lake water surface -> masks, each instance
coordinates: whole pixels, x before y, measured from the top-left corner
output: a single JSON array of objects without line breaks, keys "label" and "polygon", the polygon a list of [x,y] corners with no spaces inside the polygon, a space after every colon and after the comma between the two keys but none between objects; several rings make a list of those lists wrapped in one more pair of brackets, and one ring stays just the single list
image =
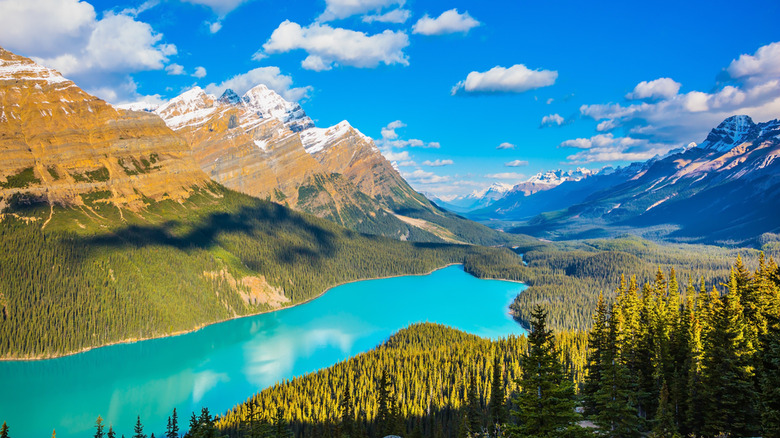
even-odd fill
[{"label": "lake water surface", "polygon": [[121,435],[131,436],[136,417],[140,415],[147,435],[161,436],[173,407],[177,408],[181,426],[185,429],[191,412],[207,405],[212,413],[222,413],[261,389],[280,381],[314,371],[375,347],[396,331],[412,323],[429,321],[449,325],[480,336],[496,338],[526,332],[508,313],[508,304],[526,285],[498,280],[480,280],[464,272],[462,266],[451,266],[426,275],[362,281],[336,287],[309,303],[275,312],[219,323],[185,335],[106,347],[63,358],[41,361],[0,362],[0,422],[8,422],[10,435],[17,438],[36,437],[49,438],[54,428],[58,438],[87,437],[94,435],[94,421],[99,414]]}]

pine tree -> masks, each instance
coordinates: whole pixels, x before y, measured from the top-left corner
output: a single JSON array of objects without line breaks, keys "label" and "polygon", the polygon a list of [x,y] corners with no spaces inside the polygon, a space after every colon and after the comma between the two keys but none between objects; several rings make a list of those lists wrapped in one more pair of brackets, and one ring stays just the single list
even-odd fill
[{"label": "pine tree", "polygon": [[140,416],[138,416],[136,425],[134,427],[134,433],[133,438],[147,438],[147,437],[143,432],[143,426],[140,419]]},{"label": "pine tree", "polygon": [[669,388],[664,380],[660,393],[659,406],[654,420],[654,424],[652,436],[662,438],[676,438],[681,437],[675,425],[672,406],[669,400]]},{"label": "pine tree", "polygon": [[[601,384],[602,372],[602,351],[606,347],[607,323],[607,307],[604,301],[603,294],[599,293],[598,300],[594,317],[594,322],[591,330],[588,335],[588,344],[587,363],[586,367],[587,375],[583,386],[582,393],[584,399],[585,411],[587,415],[593,415],[597,413],[597,407],[596,394]],[[618,297],[623,292],[625,279],[621,276],[621,287],[618,291]]]},{"label": "pine tree", "polygon": [[114,431],[112,426],[110,424],[109,429],[107,434],[107,438],[116,438],[116,434]]},{"label": "pine tree", "polygon": [[198,418],[195,413],[196,412],[192,412],[191,417],[189,423],[189,429],[186,435],[184,436],[191,437],[196,437],[198,436],[200,427],[199,426]]},{"label": "pine tree", "polygon": [[515,399],[515,404],[518,408],[517,415],[520,424],[513,425],[508,429],[513,435],[525,437],[554,437],[570,435],[577,432],[579,416],[575,411],[575,397],[573,383],[565,374],[556,352],[552,332],[546,328],[547,312],[537,305],[531,313],[531,330],[528,336],[529,350],[522,357],[522,376],[518,383],[521,390]]},{"label": "pine tree", "polygon": [[9,438],[9,428],[6,422],[3,422],[2,426],[0,426],[0,438]]},{"label": "pine tree", "polygon": [[351,397],[351,381],[348,376],[345,380],[344,389],[340,405],[341,417],[341,423],[342,435],[349,437],[353,437],[354,412],[354,408]]},{"label": "pine tree", "polygon": [[94,437],[97,438],[103,438],[104,434],[103,429],[104,429],[103,420],[101,416],[99,415],[96,420],[96,431]]},{"label": "pine tree", "polygon": [[166,432],[166,438],[178,438],[179,434],[178,417],[176,408],[174,408],[172,415],[169,419],[169,425]]},{"label": "pine tree", "polygon": [[481,410],[478,392],[476,375],[476,371],[472,370],[470,374],[468,391],[467,394],[467,412],[469,423],[469,429],[472,434],[477,434],[482,432]]},{"label": "pine tree", "polygon": [[[757,423],[754,412],[753,370],[750,365],[754,349],[745,335],[743,311],[738,293],[730,293],[723,297],[722,302],[715,310],[711,329],[707,334],[704,356],[702,361],[703,373],[703,385],[707,401],[704,411],[705,421],[702,432],[708,435],[715,435],[719,433],[728,433],[741,436],[752,436]],[[732,271],[730,283],[731,290],[736,290],[736,277]]]},{"label": "pine tree", "polygon": [[384,369],[380,378],[378,393],[378,399],[377,426],[379,431],[382,436],[385,436],[391,433],[391,429],[393,425],[393,421],[391,407],[390,383],[388,374],[386,369]]},{"label": "pine tree", "polygon": [[274,418],[273,426],[274,432],[274,438],[291,438],[292,434],[288,427],[287,423],[284,418],[283,412],[281,407],[277,407],[276,414]]},{"label": "pine tree", "polygon": [[607,336],[604,340],[601,358],[601,379],[594,397],[594,402],[598,412],[594,417],[595,423],[599,425],[605,436],[612,437],[636,437],[640,435],[640,420],[636,406],[636,396],[632,389],[627,368],[621,355],[621,346],[624,342],[622,329],[624,322],[621,307],[617,303],[612,306],[612,311],[606,328]]},{"label": "pine tree", "polygon": [[506,404],[505,388],[501,360],[500,362],[501,354],[500,349],[496,349],[494,353],[493,368],[491,386],[491,392],[489,404],[491,427],[493,436],[498,436],[500,431],[507,420],[505,402]]},{"label": "pine tree", "polygon": [[770,321],[772,321],[768,328],[768,333],[763,337],[762,366],[761,391],[761,408],[762,436],[766,438],[780,438],[780,322],[775,315]]}]

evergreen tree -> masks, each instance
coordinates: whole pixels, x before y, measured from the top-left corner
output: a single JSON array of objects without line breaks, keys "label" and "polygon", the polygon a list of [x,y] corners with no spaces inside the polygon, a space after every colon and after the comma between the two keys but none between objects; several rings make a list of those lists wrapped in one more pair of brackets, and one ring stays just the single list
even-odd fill
[{"label": "evergreen tree", "polygon": [[344,389],[340,403],[342,436],[353,437],[354,413],[354,406],[351,397],[351,379],[345,379]]},{"label": "evergreen tree", "polygon": [[292,438],[292,434],[288,427],[287,423],[284,418],[283,412],[281,407],[277,407],[276,414],[274,417],[273,427],[274,431],[274,438]]},{"label": "evergreen tree", "polygon": [[4,421],[2,425],[1,427],[0,425],[0,438],[9,438],[9,428],[6,422]]},{"label": "evergreen tree", "polygon": [[764,337],[762,357],[761,400],[761,420],[763,429],[762,436],[768,438],[780,438],[780,321],[775,317],[768,328],[768,332]]},{"label": "evergreen tree", "polygon": [[383,437],[391,433],[391,429],[393,425],[393,421],[391,409],[391,398],[389,377],[386,369],[383,369],[378,388],[378,400],[377,404],[378,408],[377,417],[377,425],[379,432]]},{"label": "evergreen tree", "polygon": [[140,419],[140,416],[138,416],[136,425],[134,427],[134,433],[133,438],[148,438],[146,437],[148,436],[143,433],[143,426]]},{"label": "evergreen tree", "polygon": [[496,349],[493,356],[493,366],[490,401],[489,400],[490,419],[493,436],[498,436],[500,431],[505,423],[507,422],[506,407],[505,385],[503,376],[500,350]]},{"label": "evergreen tree", "polygon": [[752,362],[753,347],[745,335],[744,317],[739,295],[736,291],[737,277],[732,273],[730,284],[731,292],[723,297],[720,304],[715,309],[711,328],[708,332],[703,360],[703,388],[706,393],[707,402],[704,409],[705,422],[702,432],[708,435],[715,435],[719,433],[727,433],[742,436],[753,436],[757,422],[754,413]]},{"label": "evergreen tree", "polygon": [[517,383],[521,389],[515,399],[519,424],[513,425],[508,429],[514,436],[529,437],[559,437],[577,433],[579,416],[575,410],[575,398],[573,382],[567,378],[556,353],[552,332],[546,328],[547,313],[537,304],[532,313],[531,330],[528,336],[529,349],[522,357],[522,377]]},{"label": "evergreen tree", "polygon": [[477,434],[482,432],[481,410],[476,377],[476,371],[472,370],[470,374],[468,391],[467,394],[467,414],[469,422],[469,429],[472,434]]},{"label": "evergreen tree", "polygon": [[597,425],[599,425],[605,436],[612,437],[635,437],[640,435],[640,420],[636,406],[636,396],[632,389],[628,374],[628,370],[621,355],[621,346],[624,342],[622,329],[624,320],[620,306],[616,303],[613,307],[607,326],[607,336],[604,340],[604,347],[601,354],[601,380],[594,396],[597,413],[594,418]]},{"label": "evergreen tree", "polygon": [[674,417],[671,404],[669,400],[669,391],[667,383],[663,381],[660,393],[659,405],[654,422],[653,432],[652,436],[662,438],[677,438],[681,436],[677,430],[674,420]]},{"label": "evergreen tree", "polygon": [[110,425],[109,428],[107,435],[107,438],[116,438],[116,434],[113,429],[112,425]]},{"label": "evergreen tree", "polygon": [[177,411],[174,407],[172,415],[169,419],[169,423],[168,427],[166,431],[166,438],[178,438],[179,434],[179,429]]},{"label": "evergreen tree", "polygon": [[[587,375],[582,390],[586,415],[593,415],[597,413],[597,407],[596,394],[601,384],[602,374],[602,354],[603,348],[607,346],[607,342],[606,338],[607,332],[607,307],[604,301],[603,294],[599,293],[592,330],[588,333],[588,344],[587,363],[586,367]],[[624,288],[625,279],[621,276],[621,287],[617,292],[619,297]]]},{"label": "evergreen tree", "polygon": [[104,429],[103,420],[101,416],[99,415],[96,420],[96,431],[94,437],[97,438],[103,438],[104,434],[103,429]]},{"label": "evergreen tree", "polygon": [[194,437],[198,436],[199,430],[199,423],[198,418],[195,413],[196,412],[192,412],[191,417],[189,423],[189,429],[186,435],[184,436],[190,437]]}]

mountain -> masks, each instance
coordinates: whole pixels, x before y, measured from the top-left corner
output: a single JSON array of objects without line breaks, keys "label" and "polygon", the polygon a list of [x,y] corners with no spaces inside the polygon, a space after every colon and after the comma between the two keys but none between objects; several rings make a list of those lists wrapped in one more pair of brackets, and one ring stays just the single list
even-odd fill
[{"label": "mountain", "polygon": [[[542,214],[513,231],[554,237],[594,235],[617,229],[635,228],[650,229],[664,237],[684,241],[730,243],[755,243],[763,233],[780,233],[780,218],[776,215],[780,200],[780,119],[757,124],[749,116],[737,115],[728,118],[711,131],[705,140],[695,147],[687,148],[574,183],[565,183],[532,200],[534,194],[525,202],[537,207],[546,201],[548,206],[558,207],[558,211]],[[504,210],[503,217],[519,217],[519,211]]]},{"label": "mountain", "polygon": [[448,210],[460,213],[465,213],[480,208],[486,207],[502,197],[514,187],[510,184],[495,182],[486,188],[481,190],[476,190],[469,194],[464,196],[455,196],[444,200],[432,194],[427,194],[428,198],[432,200],[438,205]]},{"label": "mountain", "polygon": [[151,201],[185,199],[194,187],[205,187],[209,181],[192,158],[189,147],[183,139],[174,133],[156,116],[146,113],[120,110],[86,93],[57,72],[0,48],[0,178],[0,208],[23,198],[66,206],[83,206],[86,198],[99,199],[104,203],[138,210]]},{"label": "mountain", "polygon": [[402,240],[468,242],[483,243],[480,233],[486,235],[489,243],[501,242],[501,236],[486,228],[440,210],[410,186],[384,157],[371,139],[345,121],[326,128],[317,128],[299,105],[287,101],[264,85],[257,85],[242,96],[228,89],[219,98],[196,87],[153,110],[168,126],[186,139],[200,168],[213,180],[227,187],[252,196],[273,201],[326,219],[360,232],[382,235]]}]

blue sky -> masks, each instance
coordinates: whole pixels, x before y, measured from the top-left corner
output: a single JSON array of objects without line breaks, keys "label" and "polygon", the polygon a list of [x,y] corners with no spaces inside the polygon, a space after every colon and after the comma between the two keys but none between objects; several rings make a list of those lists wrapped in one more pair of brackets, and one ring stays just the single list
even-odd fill
[{"label": "blue sky", "polygon": [[291,100],[298,100],[319,127],[331,126],[344,119],[374,139],[415,188],[444,196],[471,192],[496,181],[515,183],[545,169],[621,165],[700,140],[727,115],[746,112],[759,122],[780,117],[780,2],[636,2],[348,0],[281,1],[255,0],[162,0],[156,1],[0,0],[0,46],[58,69],[89,91],[111,102],[168,99],[195,85],[219,93],[227,83],[241,88],[262,80]]}]

